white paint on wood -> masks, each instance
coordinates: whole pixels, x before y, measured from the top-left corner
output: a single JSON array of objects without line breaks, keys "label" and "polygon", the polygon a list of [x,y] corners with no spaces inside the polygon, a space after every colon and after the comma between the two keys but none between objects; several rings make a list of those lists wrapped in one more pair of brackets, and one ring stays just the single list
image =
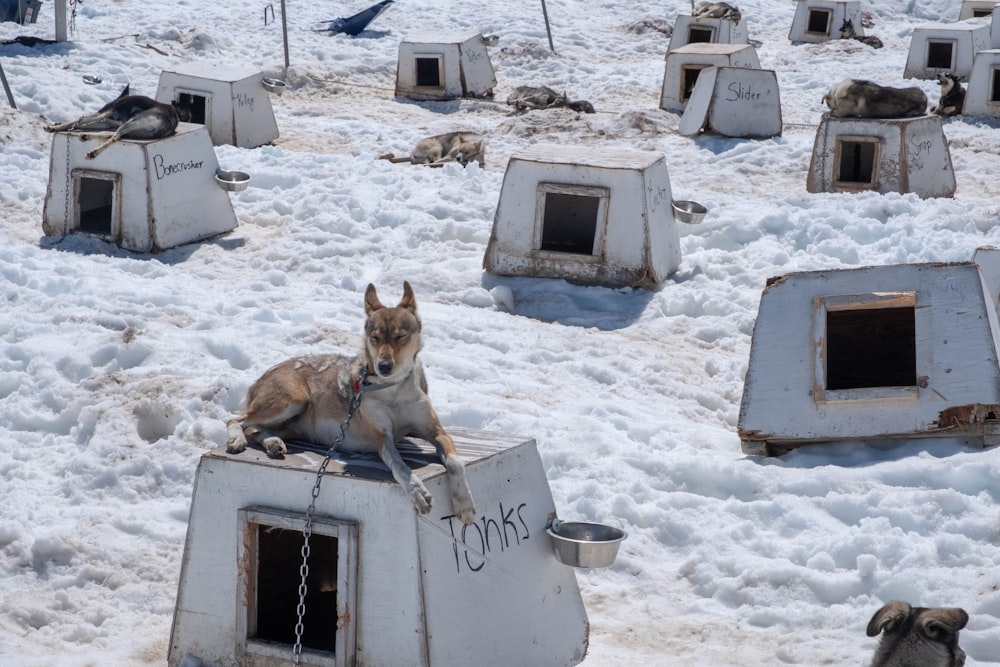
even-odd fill
[{"label": "white paint on wood", "polygon": [[81,231],[79,193],[81,177],[114,183],[110,231],[102,236],[128,250],[143,252],[161,250],[211,237],[234,229],[237,223],[229,194],[218,187],[214,178],[219,165],[208,134],[204,127],[182,122],[173,136],[156,140],[118,140],[90,161],[86,155],[106,139],[107,133],[91,133],[88,140],[79,132],[59,132],[52,135],[49,184],[44,205],[43,230],[46,235],[55,236]]},{"label": "white paint on wood", "polygon": [[[678,268],[681,259],[679,238],[672,208],[672,195],[668,172],[663,154],[649,151],[608,150],[601,148],[542,144],[529,147],[512,155],[508,163],[489,241],[484,258],[484,268],[492,274],[560,278],[587,283],[611,286],[652,286],[663,281]],[[596,196],[603,194],[593,249],[587,253],[560,252],[543,249],[541,245],[545,195],[560,190],[569,194]]]},{"label": "white paint on wood", "polygon": [[727,67],[760,69],[760,64],[756,49],[750,44],[730,44],[694,43],[666,52],[665,72],[661,91],[660,108],[670,111],[683,112],[691,91],[686,89],[689,77],[689,72],[714,67]]},{"label": "white paint on wood", "polygon": [[704,131],[732,137],[751,138],[764,138],[782,135],[782,121],[779,91],[776,73],[772,70],[719,67],[701,71],[679,125],[679,133],[686,136],[694,136]]},{"label": "white paint on wood", "polygon": [[[857,0],[798,0],[789,33],[789,39],[793,44],[804,43],[818,43],[832,40],[841,39],[840,27],[845,20],[851,20],[857,36],[862,36],[866,34],[861,18],[861,3]],[[815,12],[824,13],[828,19],[822,30],[810,30],[810,15]]]},{"label": "white paint on wood", "polygon": [[[767,445],[787,445],[844,440],[891,439],[934,436],[976,439],[975,425],[938,424],[942,411],[960,406],[1000,404],[1000,343],[995,305],[996,283],[1000,268],[993,266],[983,273],[975,261],[951,264],[914,264],[793,273],[774,280],[763,290],[753,335],[738,425],[745,452],[762,453]],[[824,387],[826,331],[821,309],[901,306],[911,303],[914,318],[915,382],[907,386],[828,391]],[[991,265],[998,263],[994,251],[983,250]]]},{"label": "white paint on wood", "polygon": [[251,67],[197,63],[185,63],[161,72],[156,93],[157,101],[168,103],[179,101],[183,94],[191,94],[205,99],[205,115],[204,122],[214,145],[232,145],[244,148],[254,148],[268,143],[278,138],[279,134],[268,91],[262,85],[263,74]]},{"label": "white paint on wood", "polygon": [[[556,511],[534,440],[458,428],[452,431],[478,508],[474,525],[466,527],[452,515],[446,476],[430,445],[416,440],[403,455],[435,499],[431,513],[420,516],[385,467],[373,456],[339,452],[331,461],[316,501],[316,516],[356,524],[358,535],[356,597],[349,621],[353,626],[353,655],[303,652],[303,665],[407,665],[417,667],[540,665],[571,666],[584,660],[589,629],[574,570],[557,563],[545,527]],[[295,451],[278,461],[253,448],[234,456],[221,447],[204,454],[197,471],[168,658],[169,667],[177,667],[186,654],[201,659],[204,664],[270,667],[290,663],[292,645],[284,645],[285,660],[268,657],[262,652],[238,654],[238,645],[247,643],[245,622],[239,621],[253,602],[242,597],[241,579],[253,566],[241,557],[240,510],[270,508],[294,518],[304,517],[322,455]]]},{"label": "white paint on wood", "polygon": [[959,16],[959,20],[965,20],[973,18],[979,18],[987,16],[995,16],[994,9],[997,3],[996,0],[962,0]]},{"label": "white paint on wood", "polygon": [[963,108],[963,115],[1000,116],[1000,49],[993,48],[981,51],[976,54],[972,71],[968,79],[966,87],[966,96]]},{"label": "white paint on wood", "polygon": [[[991,48],[990,26],[977,19],[957,23],[938,24],[915,27],[912,33],[904,71],[904,78],[935,79],[939,73],[951,73],[967,79],[971,73],[976,53]],[[946,66],[937,62],[939,56],[938,45],[951,45],[950,63]]]},{"label": "white paint on wood", "polygon": [[[956,182],[947,141],[944,134],[940,117],[927,115],[913,118],[891,119],[836,117],[824,113],[817,131],[807,179],[807,191],[812,192],[845,192],[867,190],[882,192],[914,193],[922,197],[951,197],[955,192]],[[856,183],[842,180],[840,174],[841,151],[847,142],[872,142],[876,147],[874,183]]]},{"label": "white paint on wood", "polygon": [[689,44],[692,29],[712,32],[709,43],[748,44],[748,34],[746,20],[735,22],[728,19],[718,18],[693,17],[689,14],[682,14],[677,16],[668,46],[668,52]]},{"label": "white paint on wood", "polygon": [[[417,100],[447,100],[465,97],[478,97],[490,94],[497,83],[494,70],[481,33],[415,33],[399,44],[395,90],[396,95]],[[440,64],[440,74],[439,85],[424,85],[417,77],[417,59],[437,59]]]}]

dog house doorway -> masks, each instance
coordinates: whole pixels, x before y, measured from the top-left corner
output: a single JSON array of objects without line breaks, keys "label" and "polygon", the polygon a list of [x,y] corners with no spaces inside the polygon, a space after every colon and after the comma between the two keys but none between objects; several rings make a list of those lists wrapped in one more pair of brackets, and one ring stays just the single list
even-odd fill
[{"label": "dog house doorway", "polygon": [[121,179],[120,174],[115,173],[90,170],[73,170],[73,186],[75,195],[77,231],[107,238],[116,238],[119,232],[119,198]]},{"label": "dog house doorway", "polygon": [[543,252],[563,253],[596,257],[601,256],[610,192],[607,188],[563,185],[541,182],[538,187],[538,203],[536,213],[536,248]]},{"label": "dog house doorway", "polygon": [[817,326],[822,328],[822,345],[818,345],[817,373],[818,397],[824,400],[871,398],[900,398],[912,395],[917,386],[917,364],[915,292],[904,292],[821,297],[817,299]]},{"label": "dog house doorway", "polygon": [[686,65],[681,68],[682,85],[681,87],[682,95],[681,102],[687,102],[693,91],[701,71],[709,67],[709,65]]},{"label": "dog house doorway", "polygon": [[243,666],[252,667],[270,665],[275,658],[287,658],[295,648],[299,604],[304,605],[301,635],[301,665],[329,665],[332,656],[335,667],[348,667],[354,664],[354,623],[348,621],[356,615],[355,602],[358,532],[356,523],[315,516],[310,525],[308,572],[305,598],[300,598],[301,572],[305,525],[305,515],[278,510],[252,507],[239,511],[243,538],[240,545],[239,562],[243,564],[237,606],[237,638]]},{"label": "dog house doorway", "polygon": [[1000,103],[1000,67],[994,67],[992,71],[990,93],[990,97],[989,99],[991,103]]},{"label": "dog house doorway", "polygon": [[954,66],[954,57],[956,42],[953,40],[928,40],[927,45],[927,49],[926,68],[933,69],[951,70]]},{"label": "dog house doorway", "polygon": [[837,176],[834,184],[839,187],[868,189],[874,187],[878,181],[879,147],[879,139],[870,137],[852,137],[846,136],[837,138],[835,158]]},{"label": "dog house doorway", "polygon": [[210,94],[191,91],[177,91],[177,97],[176,106],[181,110],[187,110],[190,114],[190,122],[202,125],[209,125],[211,117],[210,114]]},{"label": "dog house doorway", "polygon": [[443,58],[439,55],[417,55],[414,57],[415,71],[415,86],[423,88],[442,88],[444,79],[443,66]]},{"label": "dog house doorway", "polygon": [[830,26],[832,18],[832,13],[829,9],[813,8],[809,10],[806,31],[807,34],[814,35],[826,36],[830,35]]},{"label": "dog house doorway", "polygon": [[715,28],[710,26],[690,25],[688,33],[688,38],[687,43],[711,43],[715,41]]}]

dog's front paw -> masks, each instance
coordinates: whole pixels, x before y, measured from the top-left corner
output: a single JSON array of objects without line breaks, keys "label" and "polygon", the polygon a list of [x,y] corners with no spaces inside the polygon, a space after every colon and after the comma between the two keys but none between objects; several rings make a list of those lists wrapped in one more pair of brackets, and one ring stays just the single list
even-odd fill
[{"label": "dog's front paw", "polygon": [[282,458],[287,452],[287,448],[285,442],[280,437],[272,436],[264,439],[262,443],[267,453],[270,458]]},{"label": "dog's front paw", "polygon": [[475,519],[475,507],[471,503],[471,498],[469,505],[460,507],[459,503],[453,501],[453,511],[461,520],[466,525],[472,525]]},{"label": "dog's front paw", "polygon": [[411,500],[418,513],[422,514],[426,514],[431,510],[433,499],[431,495],[423,485],[419,482],[412,486],[410,493]]},{"label": "dog's front paw", "polygon": [[243,430],[242,424],[235,420],[231,420],[227,425],[228,440],[226,449],[227,453],[236,454],[243,452],[247,446],[247,442],[246,435]]}]

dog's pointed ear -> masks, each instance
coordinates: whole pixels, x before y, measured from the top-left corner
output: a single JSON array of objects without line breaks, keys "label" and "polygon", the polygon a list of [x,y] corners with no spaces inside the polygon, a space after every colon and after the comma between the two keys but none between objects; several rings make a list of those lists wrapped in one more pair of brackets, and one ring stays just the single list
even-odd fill
[{"label": "dog's pointed ear", "polygon": [[384,307],[378,297],[374,284],[370,283],[367,287],[365,292],[364,303],[366,316],[369,316],[376,311]]},{"label": "dog's pointed ear", "polygon": [[415,295],[409,281],[404,281],[403,286],[403,296],[397,307],[408,309],[415,314],[417,309]]},{"label": "dog's pointed ear", "polygon": [[932,639],[939,641],[946,641],[953,635],[965,627],[969,619],[967,612],[960,608],[939,608],[928,611],[921,616],[920,622],[926,635]]},{"label": "dog's pointed ear", "polygon": [[884,630],[890,630],[911,613],[911,606],[907,603],[902,601],[894,600],[885,605],[873,615],[866,629],[866,633],[870,637],[876,636]]}]

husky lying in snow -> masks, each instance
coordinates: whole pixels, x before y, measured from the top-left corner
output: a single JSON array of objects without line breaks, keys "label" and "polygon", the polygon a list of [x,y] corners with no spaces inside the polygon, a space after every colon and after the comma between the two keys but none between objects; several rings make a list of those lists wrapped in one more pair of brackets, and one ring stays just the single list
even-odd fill
[{"label": "husky lying in snow", "polygon": [[190,120],[190,113],[187,109],[180,110],[173,104],[160,103],[148,97],[139,95],[126,95],[123,90],[122,95],[100,108],[96,113],[84,116],[74,121],[45,127],[48,132],[73,131],[112,131],[111,136],[103,143],[86,155],[87,159],[93,159],[113,143],[122,138],[139,139],[159,139],[174,135],[179,121]]},{"label": "husky lying in snow", "polygon": [[869,622],[866,631],[869,638],[882,634],[870,667],[964,667],[966,654],[958,645],[959,631],[969,622],[968,614],[961,608],[914,608],[902,601],[891,601],[876,612]]},{"label": "husky lying in snow", "polygon": [[822,100],[829,108],[832,117],[900,118],[925,115],[928,102],[925,94],[919,87],[899,88],[887,87],[865,80],[845,79],[826,94]]},{"label": "husky lying in snow", "polygon": [[432,497],[424,485],[403,460],[395,444],[411,434],[433,443],[446,469],[454,515],[468,525],[474,521],[475,509],[462,460],[458,457],[453,440],[443,428],[427,394],[427,382],[417,355],[421,346],[421,321],[417,314],[415,297],[409,282],[404,282],[402,299],[396,307],[385,307],[379,300],[374,285],[369,284],[364,297],[365,317],[363,350],[357,356],[319,355],[289,359],[269,369],[248,389],[245,411],[227,422],[228,453],[244,452],[249,440],[262,446],[272,458],[286,454],[285,438],[300,439],[326,446],[333,446],[357,393],[364,392],[340,445],[346,451],[377,452],[418,512],[424,514],[431,510]]},{"label": "husky lying in snow", "polygon": [[938,73],[937,79],[941,89],[941,95],[938,104],[930,108],[930,113],[944,117],[956,116],[962,113],[966,92],[960,83],[961,77],[948,73]]},{"label": "husky lying in snow", "polygon": [[881,39],[875,36],[859,36],[856,32],[852,20],[845,19],[840,27],[841,39],[852,39],[863,43],[876,49],[883,48],[884,45]]},{"label": "husky lying in snow", "polygon": [[527,109],[545,109],[561,107],[566,107],[578,112],[587,113],[596,113],[593,105],[588,101],[582,100],[570,101],[566,93],[559,94],[549,87],[543,86],[519,86],[508,96],[507,104],[513,106],[519,111]]},{"label": "husky lying in snow", "polygon": [[464,166],[472,162],[478,162],[481,167],[485,167],[485,138],[480,134],[468,132],[453,132],[429,137],[418,142],[409,158],[412,164],[434,164],[452,161],[456,161]]}]

